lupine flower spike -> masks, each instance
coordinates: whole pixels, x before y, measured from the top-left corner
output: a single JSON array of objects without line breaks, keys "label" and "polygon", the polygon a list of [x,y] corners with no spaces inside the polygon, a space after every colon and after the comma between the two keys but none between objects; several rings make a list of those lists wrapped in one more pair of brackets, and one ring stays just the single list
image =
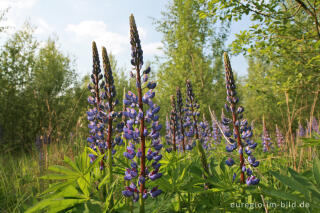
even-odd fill
[{"label": "lupine flower spike", "polygon": [[170,115],[170,126],[172,141],[173,151],[176,152],[176,136],[177,124],[177,120],[176,105],[175,100],[173,95],[170,96],[171,100],[171,105],[172,107]]},{"label": "lupine flower spike", "polygon": [[181,92],[179,87],[178,86],[176,90],[177,102],[177,116],[179,127],[179,134],[178,138],[182,143],[181,142],[183,152],[185,152],[185,133],[183,121],[184,113],[182,97]]},{"label": "lupine flower spike", "polygon": [[[132,58],[131,63],[135,72],[130,75],[136,79],[137,96],[132,92],[130,91],[125,95],[124,104],[129,107],[123,112],[127,119],[126,126],[124,129],[124,136],[127,140],[131,141],[124,155],[127,159],[131,160],[131,168],[126,169],[125,178],[127,180],[133,180],[134,178],[138,178],[138,185],[140,189],[133,183],[122,192],[124,196],[129,197],[133,196],[133,201],[137,201],[140,200],[140,212],[145,212],[144,207],[144,201],[150,193],[151,198],[161,194],[161,190],[153,189],[148,192],[145,184],[147,179],[154,180],[161,177],[163,175],[159,171],[160,166],[159,162],[163,156],[159,152],[162,147],[159,137],[159,132],[162,126],[158,121],[159,117],[157,114],[161,108],[152,102],[152,98],[154,98],[155,94],[153,90],[156,86],[156,82],[148,82],[148,75],[150,72],[150,67],[143,71],[141,71],[143,63],[143,53],[135,21],[132,14],[130,17],[130,40],[132,52]],[[156,151],[153,152],[150,147],[146,155],[146,138],[148,137],[152,140],[152,146]],[[142,84],[147,85],[144,87],[149,89],[143,96],[142,91]],[[146,160],[152,161],[152,168],[147,168],[146,165]],[[140,147],[136,152],[134,143],[140,143]],[[136,156],[140,162],[140,169],[134,159]],[[150,107],[144,113],[144,104]],[[150,128],[148,128],[148,123],[150,123]],[[141,80],[143,74],[143,82]]]},{"label": "lupine flower spike", "polygon": [[[196,139],[197,146],[200,156],[202,165],[205,172],[205,173],[209,174],[209,170],[206,155],[203,149],[202,142],[203,144],[203,142],[202,138],[200,138],[198,126],[198,117],[200,116],[200,112],[198,111],[200,107],[195,98],[190,80],[186,81],[187,92],[186,105],[185,121],[186,132],[186,136],[192,139]],[[195,146],[194,142],[192,146]],[[206,178],[205,174],[204,177]]]},{"label": "lupine flower spike", "polygon": [[[90,136],[86,139],[90,143],[90,147],[95,151],[99,151],[104,154],[105,142],[104,132],[105,130],[104,121],[106,117],[104,110],[103,112],[104,107],[103,103],[100,102],[103,97],[101,94],[100,89],[102,89],[105,83],[102,78],[104,77],[101,72],[100,63],[97,47],[95,42],[92,43],[93,61],[93,68],[91,76],[91,81],[92,83],[88,85],[88,89],[90,90],[91,94],[88,99],[89,104],[93,106],[87,113],[88,118],[89,122]],[[89,156],[92,163],[95,160],[96,156],[92,154]],[[103,170],[104,166],[103,160],[101,160],[100,165],[100,169]]]},{"label": "lupine flower spike", "polygon": [[281,151],[283,149],[284,143],[285,141],[283,136],[278,127],[278,125],[276,125],[276,134],[278,147]]},{"label": "lupine flower spike", "polygon": [[270,151],[271,143],[270,141],[271,139],[267,130],[265,120],[263,115],[263,133],[262,138],[263,146],[263,150],[264,152],[269,151]]},{"label": "lupine flower spike", "polygon": [[[227,145],[226,149],[229,153],[238,148],[238,150],[240,161],[240,183],[247,183],[247,185],[254,185],[259,183],[259,179],[252,175],[252,171],[249,167],[258,167],[259,163],[252,155],[252,150],[258,145],[251,140],[253,134],[252,129],[248,124],[247,119],[242,119],[243,117],[244,107],[240,106],[236,109],[239,100],[236,94],[236,86],[228,55],[224,53],[225,76],[226,78],[227,102],[228,102],[225,106],[226,111],[232,113],[232,119],[227,118],[222,112],[222,122],[224,134],[228,139],[227,140],[228,145]],[[227,166],[231,166],[236,163],[230,156],[226,161]],[[233,132],[234,140],[232,136],[229,126],[232,122]],[[244,152],[248,157],[248,162],[246,167]],[[248,177],[245,182],[245,172],[247,173]],[[242,143],[242,140],[245,140],[246,144]]]}]

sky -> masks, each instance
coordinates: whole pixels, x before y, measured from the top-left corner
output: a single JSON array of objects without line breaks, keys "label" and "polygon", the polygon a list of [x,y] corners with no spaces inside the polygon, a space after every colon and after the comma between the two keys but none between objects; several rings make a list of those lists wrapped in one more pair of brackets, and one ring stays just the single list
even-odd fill
[{"label": "sky", "polygon": [[[125,68],[125,70],[130,70],[129,15],[134,14],[140,37],[141,38],[145,61],[153,61],[155,56],[160,56],[163,54],[161,50],[162,44],[161,45],[162,34],[156,31],[152,18],[161,19],[161,12],[166,10],[167,0],[0,0],[0,10],[10,8],[6,15],[6,19],[1,25],[10,26],[4,35],[0,35],[0,41],[7,38],[10,34],[22,28],[23,24],[27,21],[36,27],[34,35],[39,42],[43,44],[49,37],[58,38],[59,49],[65,54],[71,56],[75,61],[75,68],[77,73],[80,77],[90,72],[92,67],[91,44],[95,40],[100,51],[102,46],[104,46],[115,55],[119,67]],[[240,55],[231,57],[232,66],[234,71],[243,76],[247,74],[247,62],[244,57]],[[249,20],[245,20],[231,25],[231,32],[227,44],[229,44],[235,37],[234,35],[247,28]]]}]

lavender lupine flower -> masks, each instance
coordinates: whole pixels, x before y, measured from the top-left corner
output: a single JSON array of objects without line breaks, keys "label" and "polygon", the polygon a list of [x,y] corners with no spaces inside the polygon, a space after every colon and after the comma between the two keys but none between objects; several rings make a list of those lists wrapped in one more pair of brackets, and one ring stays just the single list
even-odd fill
[{"label": "lavender lupine flower", "polygon": [[202,120],[199,124],[199,133],[203,141],[203,145],[202,143],[204,149],[209,149],[210,147],[210,146],[209,142],[212,137],[211,133],[213,132],[211,131],[209,123],[207,122],[203,114],[203,122]]},{"label": "lavender lupine flower", "polygon": [[[221,118],[222,127],[224,134],[228,139],[226,149],[229,152],[231,152],[238,148],[238,150],[240,160],[240,181],[242,184],[245,183],[245,172],[250,168],[246,168],[246,166],[251,166],[255,167],[259,165],[259,161],[256,161],[252,154],[252,150],[258,145],[251,139],[253,134],[252,129],[248,124],[247,119],[242,119],[243,117],[244,107],[240,106],[236,108],[239,100],[237,96],[235,83],[232,70],[229,59],[227,53],[224,53],[225,76],[226,78],[227,100],[228,103],[225,104],[225,108],[226,112],[230,112],[232,115],[232,119],[226,117],[223,112]],[[234,160],[232,158],[228,158],[226,162],[227,166],[231,166],[234,164]],[[245,164],[244,154],[248,155],[248,165]],[[250,185],[259,182],[257,181],[251,182],[247,185]],[[233,129],[232,133],[229,127],[232,123]],[[246,142],[247,143],[243,143],[242,140]]]},{"label": "lavender lupine flower", "polygon": [[177,117],[179,129],[178,127],[178,140],[182,142],[181,144],[183,152],[185,152],[186,147],[185,146],[185,132],[183,122],[184,115],[184,111],[182,97],[181,92],[179,87],[178,86],[176,90],[177,104],[176,103],[177,111]]},{"label": "lavender lupine flower", "polygon": [[284,145],[284,138],[278,127],[278,125],[276,125],[276,133],[278,148],[282,149]]},{"label": "lavender lupine flower", "polygon": [[[193,139],[197,140],[193,142],[193,146],[197,145],[198,150],[200,154],[201,163],[204,170],[205,171],[204,178],[206,178],[206,174],[209,174],[210,174],[207,161],[207,158],[202,146],[203,142],[204,142],[202,136],[200,139],[198,123],[198,118],[200,114],[199,110],[200,106],[197,102],[195,98],[190,80],[187,80],[186,83],[187,90],[186,93],[187,93],[186,104],[185,121],[184,125],[186,128],[186,136],[190,138],[191,140]],[[185,148],[188,150],[189,146]],[[207,187],[207,184],[205,184],[205,187]]]},{"label": "lavender lupine flower", "polygon": [[170,122],[168,118],[168,115],[166,115],[166,137],[165,135],[166,142],[169,147],[167,148],[166,149],[166,150],[169,154],[172,150],[172,145],[170,144],[172,144],[171,140],[172,138],[170,126]]},{"label": "lavender lupine flower", "polygon": [[178,122],[177,119],[177,113],[175,100],[174,96],[172,96],[170,97],[171,101],[171,107],[172,107],[170,115],[170,127],[172,139],[173,150],[175,153],[176,149],[176,137],[177,125],[178,127],[177,122]]},{"label": "lavender lupine flower", "polygon": [[220,130],[218,126],[219,125],[216,120],[213,120],[212,123],[212,135],[215,142],[216,143],[220,143],[222,138],[222,136]]},{"label": "lavender lupine flower", "polygon": [[320,132],[318,122],[316,118],[314,116],[312,119],[311,126],[311,130],[317,133],[318,134],[320,134]]},{"label": "lavender lupine flower", "polygon": [[[99,56],[95,41],[92,43],[93,59],[93,70],[91,76],[91,81],[92,83],[88,85],[88,89],[89,89],[92,95],[88,99],[89,104],[93,105],[93,108],[89,109],[87,112],[89,122],[90,136],[86,139],[90,144],[91,148],[96,151],[98,150],[102,153],[109,149],[108,159],[110,160],[109,165],[112,165],[112,155],[116,151],[112,149],[116,143],[114,142],[112,137],[113,131],[113,122],[117,117],[121,116],[121,113],[118,113],[113,110],[118,101],[115,97],[116,95],[113,78],[112,75],[112,71],[106,50],[103,46],[102,52],[103,60],[103,66],[105,71],[104,80],[101,72]],[[115,123],[114,125],[117,125],[116,129],[119,134],[122,130],[120,125]],[[100,165],[101,171],[104,167],[103,159],[101,160]],[[110,178],[112,178],[112,171],[111,166],[109,166]],[[119,140],[117,139],[117,144],[121,144]],[[89,158],[93,161],[95,159],[92,157]]]},{"label": "lavender lupine flower", "polygon": [[[124,155],[133,162],[135,155],[140,163],[139,169],[136,163],[131,163],[131,168],[127,168],[125,178],[132,180],[138,177],[138,184],[141,190],[135,189],[138,193],[133,193],[134,202],[140,197],[140,207],[142,212],[144,212],[144,203],[143,199],[147,198],[147,190],[145,186],[147,179],[154,180],[158,178],[162,175],[159,171],[160,166],[159,162],[162,156],[158,153],[160,149],[161,151],[162,145],[160,142],[159,133],[162,127],[158,120],[160,118],[157,114],[161,108],[153,103],[152,99],[155,97],[155,93],[153,89],[157,86],[155,82],[148,82],[148,75],[151,71],[150,67],[143,71],[142,72],[143,58],[143,53],[137,29],[133,15],[130,15],[130,40],[132,52],[132,58],[131,63],[134,67],[135,73],[131,76],[136,78],[137,95],[130,91],[125,95],[125,99],[123,101],[126,106],[126,108],[123,113],[126,119],[126,124],[123,129],[125,138],[131,142]],[[146,139],[148,139],[152,142],[151,146],[155,151],[153,152],[150,148],[146,156]],[[140,147],[136,153],[134,143],[140,143]],[[150,168],[146,167],[146,159],[152,162]],[[143,95],[143,88],[149,89]],[[135,171],[139,172],[139,176],[135,176]],[[130,189],[126,187],[126,191],[130,191]],[[153,170],[150,173],[149,170]]]},{"label": "lavender lupine flower", "polygon": [[[104,103],[101,101],[104,97],[103,93],[100,90],[104,88],[105,83],[103,80],[103,76],[101,72],[100,63],[97,47],[95,42],[92,43],[93,59],[93,68],[91,76],[91,81],[92,83],[88,85],[88,89],[90,90],[91,94],[88,99],[89,104],[93,106],[87,113],[87,117],[89,121],[90,136],[86,139],[90,144],[91,148],[96,151],[99,149],[100,152],[103,153],[106,146],[104,133],[105,129],[104,122],[106,119],[106,114],[104,111]],[[100,168],[103,169],[104,164],[102,159],[100,163]]]},{"label": "lavender lupine flower", "polygon": [[192,87],[190,80],[187,80],[186,83],[187,91],[186,106],[184,115],[184,121],[185,135],[192,140],[193,140],[194,137],[196,140],[200,139],[198,129],[198,117],[200,114],[201,113],[197,110],[201,107],[200,106],[195,99]]},{"label": "lavender lupine flower", "polygon": [[305,130],[300,122],[299,121],[298,130],[298,136],[300,137],[304,137],[305,135]]},{"label": "lavender lupine flower", "polygon": [[265,120],[263,115],[263,133],[262,137],[263,147],[263,151],[265,152],[270,150],[271,144],[270,139],[271,141],[271,139],[267,130]]}]

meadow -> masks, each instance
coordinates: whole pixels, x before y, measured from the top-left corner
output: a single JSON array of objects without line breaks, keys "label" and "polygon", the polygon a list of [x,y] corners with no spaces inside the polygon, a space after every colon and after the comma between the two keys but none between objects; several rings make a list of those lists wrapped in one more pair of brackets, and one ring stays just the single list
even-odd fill
[{"label": "meadow", "polygon": [[[320,143],[319,70],[319,26],[316,10],[320,5],[315,3],[306,5],[303,1],[281,1],[245,4],[232,2],[173,0],[163,15],[163,19],[156,22],[157,29],[164,34],[164,46],[166,58],[159,62],[159,70],[154,70],[152,64],[144,61],[143,42],[139,34],[139,23],[131,13],[129,18],[131,66],[130,73],[119,69],[113,52],[92,40],[92,71],[81,80],[77,80],[69,57],[60,52],[55,40],[49,39],[45,46],[39,48],[28,27],[15,33],[1,49],[0,60],[0,101],[0,145],[2,152],[0,159],[0,212],[148,212],[312,212],[320,212],[320,166],[319,147]],[[250,13],[254,21],[263,23],[263,29],[254,24],[251,31],[238,36],[229,49],[224,47],[229,22]],[[228,56],[244,52],[249,55],[248,77],[237,76]],[[221,23],[223,29],[219,33],[209,30]],[[316,26],[310,25],[295,25],[315,22]],[[260,36],[270,35],[267,41]],[[288,14],[292,20],[287,22]]]}]

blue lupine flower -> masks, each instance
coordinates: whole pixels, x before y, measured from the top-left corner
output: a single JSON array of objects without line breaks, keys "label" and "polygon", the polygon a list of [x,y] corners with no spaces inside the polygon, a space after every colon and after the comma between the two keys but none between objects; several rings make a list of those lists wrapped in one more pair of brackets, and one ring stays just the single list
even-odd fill
[{"label": "blue lupine flower", "polygon": [[229,157],[226,161],[226,163],[228,166],[232,166],[234,164],[234,160],[233,159]]},{"label": "blue lupine flower", "polygon": [[258,184],[260,180],[254,176],[251,176],[247,178],[246,182],[248,186],[251,185],[257,185]]},{"label": "blue lupine flower", "polygon": [[276,133],[278,148],[283,148],[284,144],[285,143],[284,138],[277,125],[276,126]]},{"label": "blue lupine flower", "polygon": [[154,197],[152,198],[156,197],[162,193],[162,190],[161,190],[156,187],[152,188],[154,189],[151,189],[149,193],[151,197]]},{"label": "blue lupine flower", "polygon": [[124,152],[124,156],[129,159],[130,159],[130,160],[134,158],[136,154],[134,145],[133,145],[131,142],[127,148],[127,150],[128,151]]},{"label": "blue lupine flower", "polygon": [[[240,106],[236,109],[239,98],[235,95],[237,95],[235,82],[229,59],[228,55],[224,52],[225,77],[226,79],[227,102],[225,106],[226,111],[232,113],[232,119],[225,116],[222,111],[221,118],[221,128],[225,137],[227,137],[227,142],[226,151],[231,152],[238,148],[240,160],[241,183],[245,183],[244,174],[247,170],[248,175],[252,173],[250,169],[245,167],[244,153],[249,156],[248,159],[249,163],[254,167],[256,167],[259,165],[259,161],[255,161],[255,159],[252,155],[252,150],[258,145],[250,139],[253,137],[252,127],[248,126],[248,122],[246,119],[242,119],[243,117],[244,107]],[[234,164],[234,160],[232,158],[228,158],[225,163],[229,166],[232,166]],[[250,180],[250,184],[254,183],[258,183],[258,181]],[[230,127],[231,123],[233,132],[231,132]],[[246,143],[241,142],[245,141]]]},{"label": "blue lupine flower", "polygon": [[[132,159],[136,156],[141,164],[139,165],[134,161],[131,162],[131,168],[125,171],[125,179],[130,180],[139,179],[137,180],[140,190],[137,190],[136,185],[128,187],[135,192],[131,196],[133,196],[133,201],[136,202],[140,196],[146,200],[148,194],[145,185],[148,180],[154,180],[158,178],[162,175],[159,171],[161,164],[158,163],[162,156],[159,152],[163,146],[159,138],[160,136],[161,125],[159,123],[159,116],[156,114],[160,111],[160,107],[155,104],[152,100],[155,96],[155,92],[152,90],[157,86],[156,82],[148,82],[148,75],[151,71],[150,66],[142,72],[143,58],[143,53],[138,33],[133,15],[130,15],[130,40],[132,52],[132,58],[131,63],[134,67],[136,73],[130,75],[136,79],[137,95],[130,91],[125,95],[124,104],[126,107],[123,112],[123,118],[126,124],[123,128],[123,137],[131,142],[124,153],[124,154],[128,159]],[[145,142],[147,139],[151,139],[151,146],[145,155],[146,150],[145,149],[146,145]],[[145,161],[146,159],[151,162],[150,164],[155,170],[150,173]],[[134,144],[138,143],[141,143],[136,154]],[[148,89],[149,90],[144,93],[144,89]],[[136,177],[139,171],[139,178]],[[157,151],[152,151],[153,149]]]},{"label": "blue lupine flower", "polygon": [[263,145],[263,151],[265,152],[270,150],[271,144],[270,139],[271,141],[271,139],[267,130],[264,118],[263,116],[263,133],[262,137]]},{"label": "blue lupine flower", "polygon": [[234,172],[232,181],[233,183],[236,178],[236,173],[235,174]]}]

